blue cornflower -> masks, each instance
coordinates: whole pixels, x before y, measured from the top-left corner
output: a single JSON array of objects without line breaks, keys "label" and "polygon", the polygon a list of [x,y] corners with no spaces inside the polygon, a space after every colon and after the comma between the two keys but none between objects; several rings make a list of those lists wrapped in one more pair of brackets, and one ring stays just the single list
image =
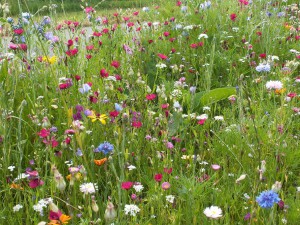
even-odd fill
[{"label": "blue cornflower", "polygon": [[275,204],[273,203],[278,203],[281,199],[279,197],[277,193],[272,190],[268,190],[270,191],[265,191],[261,193],[257,198],[256,196],[256,200],[260,207],[265,208],[270,208]]},{"label": "blue cornflower", "polygon": [[94,151],[95,152],[103,152],[105,155],[109,153],[114,150],[114,146],[108,142],[104,141],[106,142],[100,144]]}]

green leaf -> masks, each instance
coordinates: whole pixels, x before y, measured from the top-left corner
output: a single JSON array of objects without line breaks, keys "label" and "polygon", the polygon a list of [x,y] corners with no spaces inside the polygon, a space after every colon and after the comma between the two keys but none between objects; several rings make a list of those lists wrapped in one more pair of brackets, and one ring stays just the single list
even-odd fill
[{"label": "green leaf", "polygon": [[8,21],[2,17],[0,17],[0,22],[2,23],[6,23]]},{"label": "green leaf", "polygon": [[198,103],[202,106],[209,105],[217,102],[227,98],[232,95],[235,95],[236,93],[236,88],[234,87],[227,87],[223,88],[220,88],[214,89],[202,95],[200,99],[200,103]]}]

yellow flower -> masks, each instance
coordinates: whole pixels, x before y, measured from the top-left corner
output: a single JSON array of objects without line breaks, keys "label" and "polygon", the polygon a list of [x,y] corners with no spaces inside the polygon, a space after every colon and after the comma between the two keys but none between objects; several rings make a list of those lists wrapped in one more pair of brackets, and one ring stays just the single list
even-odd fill
[{"label": "yellow flower", "polygon": [[104,125],[106,124],[106,119],[109,118],[105,115],[107,114],[97,114],[97,116],[93,110],[92,113],[92,114],[88,116],[88,117],[92,119],[92,122],[94,122],[98,120]]},{"label": "yellow flower", "polygon": [[53,63],[57,62],[57,57],[55,56],[50,57],[48,56],[43,56],[42,60],[45,62],[52,64],[55,64]]}]

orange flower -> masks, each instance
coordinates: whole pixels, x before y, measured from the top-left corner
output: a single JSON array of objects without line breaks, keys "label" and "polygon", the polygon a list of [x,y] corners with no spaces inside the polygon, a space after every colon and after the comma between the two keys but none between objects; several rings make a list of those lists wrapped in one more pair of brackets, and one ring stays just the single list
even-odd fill
[{"label": "orange flower", "polygon": [[70,216],[63,214],[59,217],[59,219],[61,222],[61,224],[68,224],[68,221],[72,218]]},{"label": "orange flower", "polygon": [[107,160],[107,158],[105,158],[98,160],[94,160],[94,163],[98,166],[100,166],[104,164]]},{"label": "orange flower", "polygon": [[58,220],[49,220],[51,221],[47,224],[50,225],[60,225],[60,221]]},{"label": "orange flower", "polygon": [[15,189],[24,190],[23,186],[22,188],[21,185],[13,183],[10,185],[11,190],[12,189]]},{"label": "orange flower", "polygon": [[281,88],[283,89],[275,89],[275,93],[279,95],[284,93],[286,90],[286,88]]}]

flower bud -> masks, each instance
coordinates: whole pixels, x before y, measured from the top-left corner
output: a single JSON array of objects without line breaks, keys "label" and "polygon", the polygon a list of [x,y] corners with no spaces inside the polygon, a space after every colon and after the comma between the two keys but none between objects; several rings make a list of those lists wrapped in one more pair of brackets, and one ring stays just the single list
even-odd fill
[{"label": "flower bud", "polygon": [[92,206],[91,204],[92,209],[94,212],[98,212],[99,210],[99,208],[95,200],[92,200]]},{"label": "flower bud", "polygon": [[113,221],[115,218],[117,214],[114,208],[114,207],[113,203],[109,202],[108,201],[107,207],[105,211],[105,213],[104,217],[106,221],[107,223],[108,221],[108,223]]}]

